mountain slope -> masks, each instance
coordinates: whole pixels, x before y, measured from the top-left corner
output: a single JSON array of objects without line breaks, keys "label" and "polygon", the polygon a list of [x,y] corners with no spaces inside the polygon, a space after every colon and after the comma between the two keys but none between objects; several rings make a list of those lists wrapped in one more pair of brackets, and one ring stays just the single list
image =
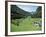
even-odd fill
[{"label": "mountain slope", "polygon": [[14,19],[12,18],[17,19],[25,17],[30,16],[31,16],[31,13],[25,11],[19,8],[15,5],[11,5],[11,15],[12,17],[10,18]]}]

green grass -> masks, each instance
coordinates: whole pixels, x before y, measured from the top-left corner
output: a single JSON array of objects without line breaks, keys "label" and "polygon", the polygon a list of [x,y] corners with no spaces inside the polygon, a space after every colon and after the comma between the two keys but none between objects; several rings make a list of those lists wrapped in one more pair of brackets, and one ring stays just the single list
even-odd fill
[{"label": "green grass", "polygon": [[16,20],[12,20],[11,27],[11,32],[15,32],[26,31],[37,31],[41,30],[41,27],[34,25],[33,26],[33,22],[38,21],[42,20],[40,19],[42,18],[27,18],[23,19],[21,20],[20,18],[19,22],[20,20],[19,25],[19,26],[16,25],[17,21]]}]

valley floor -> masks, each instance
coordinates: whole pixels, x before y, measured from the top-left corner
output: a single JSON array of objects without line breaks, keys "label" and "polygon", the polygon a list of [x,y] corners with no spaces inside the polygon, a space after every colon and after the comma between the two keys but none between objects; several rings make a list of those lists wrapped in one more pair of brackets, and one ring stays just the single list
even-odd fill
[{"label": "valley floor", "polygon": [[15,25],[17,24],[16,20],[13,20],[11,24],[11,32],[15,32],[26,31],[38,31],[42,29],[42,25],[41,28],[39,25],[35,25],[34,21],[35,22],[39,22],[43,20],[40,18],[26,18],[24,19],[19,19],[22,21],[19,22],[19,26]]}]

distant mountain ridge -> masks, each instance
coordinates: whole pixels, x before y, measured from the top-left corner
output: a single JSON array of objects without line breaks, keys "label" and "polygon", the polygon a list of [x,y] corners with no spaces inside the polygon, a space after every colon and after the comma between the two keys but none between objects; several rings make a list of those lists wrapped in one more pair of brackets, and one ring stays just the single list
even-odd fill
[{"label": "distant mountain ridge", "polygon": [[31,16],[31,13],[28,12],[21,9],[15,5],[11,5],[11,13],[12,19],[14,17],[15,18],[19,18],[17,19],[24,17]]}]

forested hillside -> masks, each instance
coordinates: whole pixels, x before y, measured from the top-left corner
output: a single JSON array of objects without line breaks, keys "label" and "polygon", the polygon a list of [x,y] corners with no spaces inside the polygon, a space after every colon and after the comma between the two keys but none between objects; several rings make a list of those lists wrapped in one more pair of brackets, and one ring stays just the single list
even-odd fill
[{"label": "forested hillside", "polygon": [[17,19],[29,16],[31,16],[31,13],[25,11],[19,8],[15,5],[11,5],[11,14],[12,18],[16,18],[14,19],[19,18]]}]

